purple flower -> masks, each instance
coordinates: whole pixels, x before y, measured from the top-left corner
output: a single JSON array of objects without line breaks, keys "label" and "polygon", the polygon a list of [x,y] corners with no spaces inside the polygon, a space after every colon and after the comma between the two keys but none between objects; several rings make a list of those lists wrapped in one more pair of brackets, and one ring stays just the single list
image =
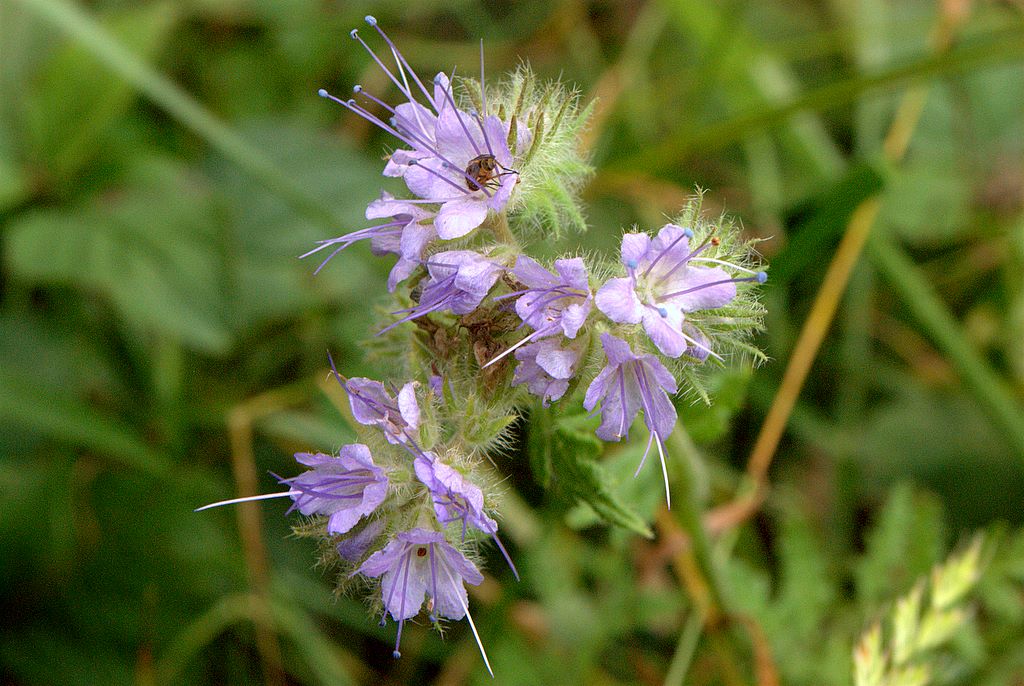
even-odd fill
[{"label": "purple flower", "polygon": [[341,382],[349,397],[350,405],[355,419],[362,424],[379,427],[390,444],[404,443],[412,440],[411,434],[418,430],[420,419],[420,413],[415,391],[418,384],[414,382],[406,383],[397,394],[397,398],[389,394],[381,382],[365,378],[352,378]]},{"label": "purple flower", "polygon": [[304,515],[324,515],[329,517],[327,528],[328,534],[343,534],[352,529],[361,518],[373,512],[383,501],[387,493],[388,479],[383,470],[374,465],[369,449],[364,444],[351,444],[343,447],[338,457],[323,454],[299,453],[294,456],[298,462],[312,469],[291,479],[279,479],[281,483],[289,486],[288,494],[294,501],[288,512],[298,509]]},{"label": "purple flower", "polygon": [[484,512],[484,497],[480,488],[466,480],[459,471],[440,461],[433,452],[420,452],[414,461],[414,468],[417,478],[427,487],[433,501],[435,515],[439,523],[444,526],[454,522],[461,522],[463,540],[466,536],[467,528],[471,526],[491,536],[499,548],[517,579],[518,573],[507,552],[497,536],[497,523]]},{"label": "purple flower", "polygon": [[488,534],[494,534],[497,530],[497,523],[483,512],[484,500],[481,489],[469,482],[456,470],[438,460],[433,452],[422,452],[414,461],[414,469],[417,477],[429,490],[433,500],[435,515],[442,525],[462,521],[462,536],[465,537],[467,527],[471,526]]},{"label": "purple flower", "polygon": [[[736,283],[743,281],[765,282],[765,272],[755,273],[741,267],[713,259],[699,257],[715,240],[710,237],[693,250],[688,246],[693,231],[671,224],[664,226],[653,241],[647,233],[630,233],[623,236],[621,254],[629,276],[611,279],[600,288],[596,297],[597,307],[613,321],[619,323],[642,324],[649,337],[663,354],[674,358],[686,354],[702,360],[715,353],[711,350],[710,342],[697,328],[685,321],[687,312],[723,307],[736,296]],[[719,263],[754,275],[736,279],[720,267],[700,267],[693,263],[703,261]]]},{"label": "purple flower", "polygon": [[382,596],[385,609],[399,625],[394,652],[396,658],[400,657],[399,648],[404,621],[417,615],[428,594],[432,602],[431,614],[455,620],[468,616],[468,597],[463,583],[478,585],[483,581],[483,576],[469,560],[446,541],[443,533],[420,528],[416,528],[400,533],[381,550],[373,554],[361,565],[358,572],[370,577],[382,576]]},{"label": "purple flower", "polygon": [[571,344],[563,349],[560,339],[546,338],[517,349],[514,356],[521,362],[516,368],[511,386],[526,384],[531,393],[540,397],[545,407],[561,398],[568,388],[570,379],[575,375],[581,355],[580,345]]},{"label": "purple flower", "polygon": [[607,333],[600,336],[608,362],[587,389],[583,408],[592,412],[600,401],[602,421],[596,433],[602,440],[617,441],[628,436],[629,429],[638,412],[643,411],[645,423],[650,433],[648,444],[637,471],[643,466],[651,446],[651,442],[655,440],[660,456],[668,495],[668,479],[663,450],[663,441],[673,430],[677,417],[676,411],[669,397],[677,391],[676,380],[655,355],[647,354],[635,355],[626,342]]},{"label": "purple flower", "polygon": [[[435,77],[431,93],[374,18],[367,16],[366,20],[386,43],[395,65],[394,71],[382,61],[354,30],[349,34],[361,44],[407,100],[394,108],[357,86],[353,90],[390,113],[390,123],[386,123],[353,100],[342,101],[321,88],[319,94],[335,101],[392,135],[408,148],[394,150],[384,171],[385,176],[402,176],[410,190],[419,197],[440,204],[436,224],[439,236],[446,240],[464,236],[484,222],[489,210],[500,212],[505,206],[518,179],[518,172],[511,168],[514,156],[507,143],[512,123],[488,114],[481,52],[481,101],[483,113],[461,111],[457,108],[448,76],[441,72]],[[530,131],[519,122],[515,122],[518,147],[522,149],[529,145],[532,137]]]},{"label": "purple flower", "polygon": [[383,333],[400,324],[436,311],[448,310],[460,316],[474,311],[487,295],[503,271],[504,267],[472,251],[461,250],[437,253],[426,262],[428,277],[424,282],[418,306],[394,313],[407,315],[379,332]]},{"label": "purple flower", "polygon": [[355,562],[363,557],[371,545],[383,532],[385,528],[385,520],[377,518],[371,521],[358,532],[345,538],[336,544],[336,550],[341,558],[350,562]]},{"label": "purple flower", "polygon": [[[523,323],[533,328],[534,332],[492,359],[484,367],[490,366],[518,348],[542,338],[559,334],[571,339],[575,338],[585,323],[591,310],[593,297],[590,291],[586,268],[581,258],[555,260],[556,277],[530,257],[520,255],[512,272],[527,288],[508,294],[496,297],[496,301],[518,296],[515,306],[516,311]],[[523,360],[517,353],[517,359]]]},{"label": "purple flower", "polygon": [[414,201],[396,199],[384,191],[381,197],[367,205],[366,219],[389,219],[390,221],[346,234],[335,238],[318,241],[317,247],[302,255],[303,258],[334,246],[330,254],[323,260],[314,273],[318,273],[335,255],[358,241],[370,239],[372,252],[376,255],[396,254],[399,258],[391,271],[388,281],[388,288],[392,293],[399,283],[409,277],[421,263],[426,247],[437,235],[433,222],[435,212]]}]

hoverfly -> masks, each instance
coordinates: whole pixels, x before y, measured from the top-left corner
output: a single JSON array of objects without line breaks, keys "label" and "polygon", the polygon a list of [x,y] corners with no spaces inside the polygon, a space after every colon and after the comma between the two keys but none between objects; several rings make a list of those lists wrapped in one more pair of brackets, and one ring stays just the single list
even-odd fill
[{"label": "hoverfly", "polygon": [[506,174],[519,174],[516,170],[506,168],[491,154],[485,153],[475,157],[468,162],[465,172],[467,176],[466,185],[472,191],[487,187],[494,188],[492,184]]}]

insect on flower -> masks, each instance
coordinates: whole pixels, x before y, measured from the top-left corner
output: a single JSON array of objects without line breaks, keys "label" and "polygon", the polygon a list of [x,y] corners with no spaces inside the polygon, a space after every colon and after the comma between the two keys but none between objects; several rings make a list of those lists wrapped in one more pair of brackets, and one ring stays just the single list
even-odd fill
[{"label": "insect on flower", "polygon": [[467,187],[471,190],[482,190],[485,186],[492,189],[496,188],[500,178],[510,174],[519,174],[516,170],[509,169],[500,163],[493,154],[485,153],[475,157],[468,162],[465,172],[467,177],[466,181]]}]

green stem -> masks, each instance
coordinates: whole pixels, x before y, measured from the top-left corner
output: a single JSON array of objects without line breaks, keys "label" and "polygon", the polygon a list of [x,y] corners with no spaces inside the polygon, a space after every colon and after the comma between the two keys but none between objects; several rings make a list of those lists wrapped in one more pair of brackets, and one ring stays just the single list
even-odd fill
[{"label": "green stem", "polygon": [[1012,393],[986,361],[962,335],[959,325],[918,268],[896,242],[882,232],[875,232],[867,244],[868,253],[879,271],[901,297],[921,327],[953,365],[967,388],[978,400],[982,408],[1011,444],[1020,458],[1024,460],[1024,414]]},{"label": "green stem", "polygon": [[494,218],[489,220],[489,226],[497,239],[501,242],[506,244],[514,249],[518,252],[519,248],[518,243],[510,229],[507,216],[504,211],[497,214]]},{"label": "green stem", "polygon": [[278,169],[276,165],[188,94],[129,50],[106,31],[101,25],[78,6],[61,0],[16,0],[29,10],[90,50],[97,59],[185,126],[203,138],[227,158],[249,173],[269,190],[287,202],[298,212],[312,221],[329,226],[337,225],[335,215],[325,204],[309,193]]},{"label": "green stem", "polygon": [[697,612],[691,612],[681,633],[664,682],[664,686],[682,686],[685,682],[688,671],[696,651],[704,621]]}]

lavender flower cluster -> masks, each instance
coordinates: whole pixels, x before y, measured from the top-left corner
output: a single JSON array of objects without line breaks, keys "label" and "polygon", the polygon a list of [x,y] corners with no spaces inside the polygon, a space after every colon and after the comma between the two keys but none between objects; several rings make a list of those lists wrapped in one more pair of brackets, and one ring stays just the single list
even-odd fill
[{"label": "lavender flower cluster", "polygon": [[363,442],[346,445],[335,455],[299,453],[295,458],[309,471],[281,482],[287,491],[208,506],[272,497],[291,497],[292,509],[306,515],[348,577],[380,579],[379,606],[398,623],[394,655],[398,657],[403,624],[426,608],[431,621],[467,618],[479,645],[465,586],[483,582],[474,554],[479,540],[492,539],[518,579],[518,573],[499,537],[486,454],[508,442],[507,430],[532,395],[543,408],[573,396],[586,383],[582,406],[601,417],[595,434],[606,442],[626,439],[639,413],[649,434],[638,474],[653,445],[658,451],[668,500],[669,479],[664,442],[678,421],[672,395],[697,383],[696,369],[709,360],[721,362],[735,350],[752,350],[743,339],[761,324],[754,286],[767,279],[733,229],[702,220],[698,202],[653,234],[635,231],[622,236],[620,263],[576,256],[556,259],[550,269],[525,253],[521,245],[541,234],[558,239],[565,227],[583,224],[576,193],[589,172],[577,142],[590,110],[579,107],[577,96],[554,83],[541,87],[525,67],[492,91],[484,86],[482,46],[480,82],[441,73],[425,84],[372,16],[365,19],[383,43],[382,59],[355,29],[352,33],[402,96],[394,107],[357,85],[350,100],[319,92],[392,136],[399,146],[390,153],[382,175],[402,178],[409,193],[401,199],[386,192],[367,206],[368,227],[322,241],[306,255],[324,255],[317,272],[342,250],[367,239],[374,254],[396,256],[388,281],[394,319],[377,334],[390,344],[399,374],[412,379],[399,387],[364,378],[346,378],[331,368],[347,396]]}]

